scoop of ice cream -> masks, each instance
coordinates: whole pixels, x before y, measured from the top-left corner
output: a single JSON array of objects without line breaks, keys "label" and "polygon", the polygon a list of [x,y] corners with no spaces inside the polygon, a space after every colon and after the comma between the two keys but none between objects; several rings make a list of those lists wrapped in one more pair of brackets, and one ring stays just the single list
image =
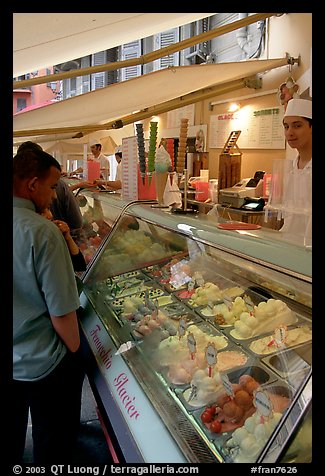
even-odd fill
[{"label": "scoop of ice cream", "polygon": [[235,329],[230,332],[232,336],[239,339],[246,339],[264,333],[274,331],[277,326],[284,325],[289,325],[294,324],[297,320],[296,314],[281,300],[270,299],[265,302],[261,302],[255,307],[253,312],[243,312],[238,320],[234,324]]},{"label": "scoop of ice cream", "polygon": [[170,156],[164,147],[159,147],[156,152],[155,159],[155,171],[158,172],[167,172],[171,166],[172,164]]},{"label": "scoop of ice cream", "polygon": [[194,374],[191,383],[191,388],[184,391],[184,398],[189,405],[195,407],[200,407],[206,405],[212,404],[218,398],[219,394],[223,392],[223,387],[220,375],[217,371],[213,372],[212,376],[209,376],[208,369],[203,370],[199,369]]},{"label": "scoop of ice cream", "polygon": [[282,414],[277,412],[274,412],[269,420],[263,423],[259,414],[256,411],[253,415],[246,419],[244,426],[235,430],[226,445],[229,448],[233,448],[233,461],[236,463],[254,463],[258,455],[263,448],[281,418]]},{"label": "scoop of ice cream", "polygon": [[222,299],[222,293],[219,287],[215,284],[211,282],[208,282],[203,285],[197,288],[191,298],[189,302],[190,306],[197,306],[206,305],[210,302],[215,302]]}]

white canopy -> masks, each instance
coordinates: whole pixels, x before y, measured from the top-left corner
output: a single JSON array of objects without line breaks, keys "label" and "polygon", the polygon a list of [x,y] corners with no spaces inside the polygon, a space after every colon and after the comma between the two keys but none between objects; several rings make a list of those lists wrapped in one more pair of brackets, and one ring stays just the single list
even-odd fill
[{"label": "white canopy", "polygon": [[111,48],[193,22],[200,19],[216,14],[214,13],[13,13],[13,78],[18,76]]},{"label": "white canopy", "polygon": [[13,132],[67,127],[73,127],[78,133],[78,126],[104,124],[135,112],[179,97],[189,93],[243,78],[247,78],[287,64],[285,57],[280,59],[258,60],[217,64],[206,64],[168,68],[126,81],[108,86],[85,94],[51,104],[42,108],[15,114],[13,120]]}]

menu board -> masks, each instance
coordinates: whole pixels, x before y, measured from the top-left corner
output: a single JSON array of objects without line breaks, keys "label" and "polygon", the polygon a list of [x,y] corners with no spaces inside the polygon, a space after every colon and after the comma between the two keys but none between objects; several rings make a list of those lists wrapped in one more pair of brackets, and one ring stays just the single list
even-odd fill
[{"label": "menu board", "polygon": [[122,199],[138,200],[138,185],[137,181],[138,175],[138,164],[137,143],[137,139],[134,135],[134,137],[122,138],[122,153],[123,157],[122,164]]},{"label": "menu board", "polygon": [[193,104],[186,106],[170,111],[167,112],[167,128],[169,129],[177,127],[179,128],[180,124],[182,118],[186,118],[189,120],[188,125],[194,125],[195,105],[196,104]]},{"label": "menu board", "polygon": [[255,110],[244,108],[240,111],[233,113],[226,113],[210,116],[209,145],[210,148],[223,148],[231,131],[236,130],[240,130],[241,134],[237,142],[238,149],[285,149],[285,139],[282,121],[283,117],[283,111],[278,107]]}]

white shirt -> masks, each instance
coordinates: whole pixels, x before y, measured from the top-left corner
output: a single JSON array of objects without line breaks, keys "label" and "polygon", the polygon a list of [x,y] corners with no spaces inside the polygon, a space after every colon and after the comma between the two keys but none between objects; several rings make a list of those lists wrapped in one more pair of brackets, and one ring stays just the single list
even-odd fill
[{"label": "white shirt", "polygon": [[116,173],[115,180],[119,180],[122,181],[122,162],[120,161],[121,162],[117,163]]},{"label": "white shirt", "polygon": [[100,169],[102,177],[103,178],[107,180],[109,179],[110,173],[110,165],[109,160],[103,153],[99,153],[101,154],[97,157],[96,157],[92,155],[89,157],[93,160],[100,163]]},{"label": "white shirt", "polygon": [[283,215],[284,219],[284,224],[281,229],[282,232],[296,241],[299,240],[306,246],[310,246],[312,239],[312,160],[309,161],[303,169],[298,169],[298,165],[299,155],[293,160],[292,169],[285,178],[284,189],[284,198],[285,210]]}]

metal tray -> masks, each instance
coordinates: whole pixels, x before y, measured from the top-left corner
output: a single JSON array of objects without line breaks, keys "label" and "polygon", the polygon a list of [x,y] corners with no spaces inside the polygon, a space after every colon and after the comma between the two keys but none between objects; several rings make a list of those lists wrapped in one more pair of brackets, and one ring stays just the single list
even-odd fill
[{"label": "metal tray", "polygon": [[[270,384],[266,383],[261,385],[261,388],[267,390],[268,393],[275,395],[281,399],[281,397],[292,399],[294,394],[293,389],[280,379]],[[228,438],[222,442],[222,446],[219,445],[217,440],[213,441],[216,447],[224,456],[224,462],[234,462],[234,456],[236,453],[236,447],[232,446],[227,448],[227,444],[230,439],[232,435],[230,433]],[[290,403],[286,406],[287,401],[283,401],[283,407],[284,407],[280,413],[284,414],[289,406],[290,408]],[[259,454],[263,449],[263,445],[260,449]],[[279,442],[276,442],[274,444],[278,446]],[[250,463],[254,463],[256,461],[249,461]],[[233,430],[233,434],[236,430]]]},{"label": "metal tray", "polygon": [[308,374],[311,368],[312,347],[311,343],[306,345],[302,345],[279,352],[266,357],[260,360],[267,366],[294,388],[296,388],[304,381],[306,374]]},{"label": "metal tray", "polygon": [[[247,342],[246,348],[247,346],[248,351],[252,352],[252,354],[257,356],[261,358],[267,357],[271,355],[279,352],[284,349],[277,348],[275,347],[268,352],[266,353],[259,353],[254,351],[251,347],[252,343],[253,343],[261,339],[266,338],[270,340],[270,342],[271,342],[273,338],[273,333],[270,333],[254,338],[251,339],[249,343]],[[302,325],[306,326],[311,330],[312,328],[311,323],[307,323],[301,324],[303,323],[298,321],[296,325],[288,326],[288,331],[296,329],[302,326]],[[286,345],[285,349],[293,349],[299,346],[303,345],[308,344],[312,341],[312,336],[311,338],[303,342],[296,344],[295,344],[288,346]]]},{"label": "metal tray", "polygon": [[[181,392],[177,391],[177,395],[186,409],[191,412],[199,408],[207,407],[206,406],[210,404],[203,404],[200,406],[194,406],[189,403],[187,399],[191,391],[191,385],[189,385],[186,389]],[[219,355],[226,352],[230,351],[234,351],[243,353],[247,358],[247,360],[245,363],[231,368],[226,371],[227,373],[236,369],[249,366],[253,363],[252,362],[247,354],[237,347],[230,344],[227,348],[219,351],[218,354]],[[223,392],[223,388],[221,386],[220,388],[220,394],[224,393]]]},{"label": "metal tray", "polygon": [[[239,384],[239,378],[244,375],[248,375],[254,378],[255,381],[261,385],[275,381],[277,378],[272,375],[260,365],[255,365],[251,366],[246,366],[236,370],[232,370],[226,373],[231,383],[235,384]],[[202,421],[201,416],[204,411],[206,407],[200,409],[193,412],[193,416],[197,422],[208,438],[209,440],[213,441],[218,447],[218,449],[222,448],[223,444],[231,435],[234,430],[230,430],[222,433],[215,433],[209,430],[209,429]],[[250,411],[253,413],[253,410]]]},{"label": "metal tray", "polygon": [[[160,287],[155,283],[151,284],[153,285],[147,286],[149,297],[149,299],[153,300],[158,297],[163,295],[166,294],[165,290]],[[124,302],[126,297],[129,297],[127,296],[123,297],[114,299],[111,303],[112,308],[115,309],[123,309]],[[142,291],[138,293],[134,293],[132,296],[140,297],[143,301],[144,303],[145,301],[145,291]]]},{"label": "metal tray", "polygon": [[[208,310],[209,312],[208,306],[202,306],[194,310],[203,318],[207,320],[213,324],[216,327],[222,330],[223,329],[233,329],[234,325],[235,324],[220,324],[215,320],[216,314],[211,313],[211,315],[209,315]],[[249,311],[253,310],[254,303],[250,302],[246,302],[247,306],[247,311]],[[217,306],[223,304],[225,304],[228,308],[228,302],[224,299],[222,302],[218,303],[213,303]],[[246,299],[243,296],[244,300]]]},{"label": "metal tray", "polygon": [[[262,332],[256,335],[246,338],[239,338],[233,335],[235,328],[231,328],[233,329],[227,328],[225,330],[229,336],[234,342],[247,346],[251,341],[264,336],[270,333],[270,331],[264,332]],[[292,326],[296,326],[299,321],[299,317],[296,312],[296,320],[289,326],[287,327],[289,328]]]}]

